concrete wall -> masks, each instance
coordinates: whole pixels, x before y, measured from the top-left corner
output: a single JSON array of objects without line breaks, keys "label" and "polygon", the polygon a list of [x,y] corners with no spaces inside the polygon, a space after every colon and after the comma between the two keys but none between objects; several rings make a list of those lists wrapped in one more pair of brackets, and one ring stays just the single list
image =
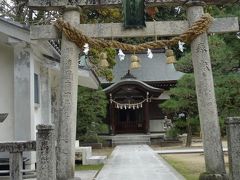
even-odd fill
[{"label": "concrete wall", "polygon": [[7,117],[3,123],[0,123],[0,141],[10,141],[14,139],[14,113],[13,92],[13,49],[9,47],[0,44],[0,112],[5,113],[9,113],[8,117]]},{"label": "concrete wall", "polygon": [[151,133],[158,132],[165,132],[164,127],[163,129],[164,122],[163,118],[162,120],[160,119],[156,119],[154,120],[150,120],[149,125],[150,125],[149,129],[150,127],[150,131]]}]

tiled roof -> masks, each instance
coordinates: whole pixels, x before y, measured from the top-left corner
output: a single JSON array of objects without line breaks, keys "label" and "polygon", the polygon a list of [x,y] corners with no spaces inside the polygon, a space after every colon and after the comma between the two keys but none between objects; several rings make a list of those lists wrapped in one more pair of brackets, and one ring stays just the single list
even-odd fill
[{"label": "tiled roof", "polygon": [[[151,59],[148,58],[146,53],[144,54],[136,54],[140,59],[141,68],[137,69],[134,69],[130,70],[131,74],[134,76],[139,80],[146,82],[153,81],[172,81],[180,79],[182,76],[184,74],[180,72],[175,70],[175,68],[173,64],[167,64],[166,62],[166,58],[165,53],[153,53],[153,58]],[[124,61],[120,61],[117,55],[116,60],[117,62],[113,70],[114,76],[113,82],[111,83],[120,81],[122,77],[126,74],[130,66],[130,56],[133,54],[126,54],[125,59]]]}]

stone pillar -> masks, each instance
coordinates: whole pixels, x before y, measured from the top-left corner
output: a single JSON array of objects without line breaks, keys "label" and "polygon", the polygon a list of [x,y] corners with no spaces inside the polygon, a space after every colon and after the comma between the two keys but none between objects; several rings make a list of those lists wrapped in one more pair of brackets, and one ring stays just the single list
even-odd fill
[{"label": "stone pillar", "polygon": [[32,132],[34,132],[35,128],[33,130],[34,123],[33,119],[34,103],[34,87],[33,78],[34,70],[33,65],[34,67],[33,61],[30,56],[30,49],[27,45],[23,43],[19,43],[19,44],[14,46],[14,115],[15,121],[14,119],[15,131],[15,140],[33,140],[35,136]]},{"label": "stone pillar", "polygon": [[[34,110],[34,61],[31,55],[31,50],[29,45],[25,43],[18,43],[14,45],[14,89],[13,87],[14,93],[14,132],[14,140],[18,141],[22,141],[35,140],[36,135],[35,131]],[[35,164],[35,152],[23,152],[23,156],[31,160],[25,163],[28,169],[29,167],[34,168]]]},{"label": "stone pillar", "polygon": [[37,125],[37,137],[36,141],[37,161],[37,180],[45,180],[49,179],[54,180],[56,179],[56,162],[55,149],[55,145],[54,126],[50,124],[47,125],[41,124],[39,125]]},{"label": "stone pillar", "polygon": [[[78,67],[79,50],[75,44],[67,39],[64,33],[62,34],[61,49],[61,68],[60,75],[61,79],[60,88],[61,89],[60,96],[60,103],[59,122],[58,126],[57,149],[57,179],[61,180],[74,179],[75,163],[75,150],[76,128],[77,102],[78,77],[77,73]],[[72,7],[67,7],[64,11],[63,16],[64,20],[68,22],[73,25],[78,25],[80,22],[80,16],[79,9]]]},{"label": "stone pillar", "polygon": [[41,95],[41,115],[42,123],[45,124],[51,124],[51,95],[50,80],[50,76],[49,69],[43,65],[40,68],[40,84],[41,91],[40,89]]},{"label": "stone pillar", "polygon": [[240,178],[240,138],[240,117],[231,117],[227,118],[225,123],[226,123],[228,146],[229,165],[229,172],[230,180],[239,180]]},{"label": "stone pillar", "polygon": [[51,80],[51,111],[52,115],[51,118],[53,125],[54,123],[55,129],[55,137],[58,137],[58,133],[59,115],[59,106],[60,100],[60,74],[59,72],[55,70],[51,70],[51,76],[50,74]]},{"label": "stone pillar", "polygon": [[10,152],[9,156],[10,164],[9,162],[10,166],[10,179],[13,180],[22,180],[23,178],[21,170],[23,169],[23,159],[22,152]]},{"label": "stone pillar", "polygon": [[[209,52],[208,39],[207,35],[208,34],[204,33],[199,36],[191,43],[192,58],[193,63],[195,80],[199,114],[202,134],[203,134],[204,153],[205,159],[206,173],[203,173],[200,177],[200,179],[206,179],[210,178],[211,180],[218,179],[226,179],[226,174],[224,162],[222,146],[221,139],[219,122],[215,97],[214,88],[210,58]],[[188,6],[187,11],[187,15],[190,26],[196,21],[204,14],[202,5],[205,3],[194,0],[190,0],[187,4]]]}]

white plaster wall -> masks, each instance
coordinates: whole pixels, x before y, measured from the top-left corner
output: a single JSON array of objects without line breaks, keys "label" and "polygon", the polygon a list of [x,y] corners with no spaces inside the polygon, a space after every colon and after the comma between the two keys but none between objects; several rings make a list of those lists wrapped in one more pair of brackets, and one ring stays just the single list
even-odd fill
[{"label": "white plaster wall", "polygon": [[0,44],[0,112],[7,113],[9,113],[8,117],[7,117],[3,123],[0,123],[0,141],[12,141],[14,138],[14,104],[13,97],[14,93],[13,88],[13,49]]},{"label": "white plaster wall", "polygon": [[162,119],[163,120],[159,119],[154,119],[156,120],[150,120],[150,132],[165,132],[164,127],[163,129],[164,125],[164,120]]}]

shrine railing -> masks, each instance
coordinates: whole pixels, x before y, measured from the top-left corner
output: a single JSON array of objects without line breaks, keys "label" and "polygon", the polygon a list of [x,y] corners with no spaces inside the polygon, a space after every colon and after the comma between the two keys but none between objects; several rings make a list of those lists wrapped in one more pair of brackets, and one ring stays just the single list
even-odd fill
[{"label": "shrine railing", "polygon": [[[27,178],[36,178],[36,176],[38,180],[44,180],[48,179],[55,180],[56,178],[56,168],[55,149],[54,126],[50,124],[46,125],[47,124],[37,124],[37,130],[36,141],[24,141],[4,142],[0,142],[0,152],[9,152],[9,170],[0,170],[0,174],[9,174],[11,180],[21,180]],[[36,155],[37,167],[36,169],[23,169],[23,152],[27,151],[36,151]],[[28,173],[28,175],[25,174]]]},{"label": "shrine railing", "polygon": [[36,151],[36,141],[17,141],[13,142],[1,142],[0,145],[0,152],[9,152],[9,160],[5,160],[5,165],[9,164],[9,170],[0,170],[0,175],[7,174],[9,174],[10,178],[10,179],[15,180],[15,179],[22,180],[23,178],[23,174],[27,173],[31,173],[31,175],[24,175],[25,177],[30,178],[35,178],[36,176],[36,170],[34,169],[24,169],[23,166],[23,160],[24,162],[23,156],[23,152],[30,151]]}]

